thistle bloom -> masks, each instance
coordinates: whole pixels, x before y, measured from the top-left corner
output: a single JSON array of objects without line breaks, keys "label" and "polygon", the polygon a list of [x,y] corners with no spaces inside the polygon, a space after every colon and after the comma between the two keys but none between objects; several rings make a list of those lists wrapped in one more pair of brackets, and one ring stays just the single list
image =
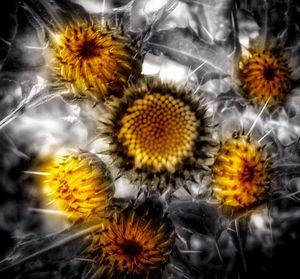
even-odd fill
[{"label": "thistle bloom", "polygon": [[[240,103],[244,108],[250,104],[259,109],[267,103],[267,109],[270,113],[275,111],[279,112],[283,110],[289,112],[294,106],[295,98],[300,98],[297,91],[299,84],[299,73],[298,69],[299,65],[299,55],[297,46],[299,41],[296,33],[292,35],[294,39],[290,37],[292,33],[289,24],[283,26],[281,30],[274,30],[273,27],[277,22],[272,22],[268,16],[268,11],[261,12],[259,16],[256,9],[254,12],[250,7],[245,8],[242,3],[238,9],[237,18],[237,38],[233,56],[230,55],[230,60],[233,64],[232,79],[232,89],[219,95],[221,108],[224,104],[226,99],[231,106],[235,105],[234,102]],[[249,11],[257,16],[255,19],[250,17]],[[267,9],[268,2],[261,2],[262,6],[266,5],[265,9]]]},{"label": "thistle bloom", "polygon": [[213,190],[215,198],[222,204],[236,210],[243,210],[257,205],[266,199],[269,194],[271,178],[271,166],[266,151],[261,147],[259,143],[249,136],[237,133],[234,133],[233,137],[226,140],[221,146],[216,156],[215,162],[213,166]]},{"label": "thistle bloom", "polygon": [[275,106],[283,102],[287,97],[290,94],[292,81],[291,78],[291,69],[288,62],[287,55],[283,48],[274,46],[270,48],[262,48],[258,47],[250,49],[248,53],[241,56],[241,60],[239,65],[238,82],[242,95],[253,103],[262,106],[267,102],[271,105]]},{"label": "thistle bloom", "polygon": [[135,180],[139,179],[149,185],[152,183],[155,187],[165,190],[168,184],[175,186],[180,178],[184,180],[193,178],[194,171],[199,171],[205,166],[208,150],[213,144],[210,134],[211,128],[202,99],[192,96],[190,92],[172,85],[163,83],[159,81],[143,80],[126,88],[122,99],[116,99],[110,105],[108,119],[102,119],[101,132],[110,140],[110,148],[107,152],[114,157],[117,165],[130,179]]},{"label": "thistle bloom", "polygon": [[49,163],[45,169],[48,174],[43,184],[45,193],[48,194],[48,198],[54,202],[56,208],[64,212],[71,220],[85,219],[92,217],[106,217],[110,214],[107,210],[109,203],[114,191],[111,177],[107,169],[97,156],[86,152],[73,152],[66,155],[56,157]]},{"label": "thistle bloom", "polygon": [[96,254],[96,261],[99,269],[102,269],[104,273],[108,275],[108,278],[156,278],[162,269],[170,260],[173,247],[173,232],[168,222],[144,211],[131,208],[121,212],[115,212],[112,218],[104,223],[104,229],[95,238],[94,247]]},{"label": "thistle bloom", "polygon": [[129,79],[139,76],[141,72],[141,67],[140,56],[130,37],[116,27],[110,27],[106,24],[100,22],[89,20],[84,21],[71,22],[62,30],[54,34],[50,42],[50,65],[52,69],[52,76],[54,83],[59,86],[63,85],[77,98],[81,98],[86,97],[93,100],[101,101],[112,95],[119,95],[123,87]]},{"label": "thistle bloom", "polygon": [[[282,30],[274,30],[273,27],[277,22],[273,22],[268,16],[268,11],[260,13],[260,20],[262,25],[257,27],[256,33],[250,33],[248,29],[239,31],[247,36],[240,42],[241,53],[237,53],[234,77],[234,81],[240,94],[254,105],[262,107],[268,101],[268,108],[284,107],[288,100],[294,96],[295,90],[299,76],[297,72],[298,65],[297,64],[297,49],[291,45],[291,42],[286,35],[289,31],[290,25],[283,26]],[[240,17],[239,25],[243,26],[242,21],[244,17]],[[252,26],[256,24],[254,18],[251,22]],[[250,21],[249,24],[244,24],[245,28],[250,25]],[[267,1],[264,8],[268,9]]]}]

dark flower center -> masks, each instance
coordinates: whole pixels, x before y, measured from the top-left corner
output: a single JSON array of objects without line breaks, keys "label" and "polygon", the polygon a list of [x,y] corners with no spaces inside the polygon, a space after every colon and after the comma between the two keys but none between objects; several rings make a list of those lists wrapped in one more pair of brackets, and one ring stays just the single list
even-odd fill
[{"label": "dark flower center", "polygon": [[275,71],[274,68],[270,67],[266,67],[264,70],[264,76],[266,80],[271,80],[273,79],[275,75]]},{"label": "dark flower center", "polygon": [[128,255],[130,257],[138,256],[142,251],[142,249],[141,245],[137,242],[133,240],[126,240],[121,246],[122,251],[123,249],[124,254]]},{"label": "dark flower center", "polygon": [[80,48],[80,56],[84,58],[91,58],[97,56],[97,47],[98,47],[94,40],[91,41],[87,40],[86,42],[85,40]]}]

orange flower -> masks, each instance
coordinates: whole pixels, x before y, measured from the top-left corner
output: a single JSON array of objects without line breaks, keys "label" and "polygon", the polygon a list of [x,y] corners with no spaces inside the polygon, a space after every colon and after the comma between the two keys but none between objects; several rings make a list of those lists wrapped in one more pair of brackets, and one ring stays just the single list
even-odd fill
[{"label": "orange flower", "polygon": [[134,278],[154,278],[153,276],[160,271],[162,267],[170,261],[172,250],[172,240],[173,242],[172,232],[169,225],[160,220],[155,215],[154,218],[146,214],[142,214],[133,209],[121,213],[115,212],[113,218],[106,223],[103,231],[98,234],[96,245],[96,249],[98,247],[100,255],[98,256],[100,265],[104,266],[105,273],[109,274],[111,278]]},{"label": "orange flower", "polygon": [[50,45],[51,66],[54,72],[54,80],[64,84],[76,97],[80,98],[85,96],[94,100],[102,100],[106,98],[111,94],[115,94],[119,95],[122,91],[123,86],[131,78],[140,75],[141,71],[141,63],[138,58],[139,56],[137,51],[132,45],[131,39],[122,31],[115,28],[110,28],[102,23],[83,21],[69,24],[63,31],[54,35]]},{"label": "orange flower", "polygon": [[249,54],[241,57],[239,72],[238,76],[243,95],[254,103],[258,104],[262,106],[269,100],[269,105],[275,105],[283,101],[291,91],[291,70],[288,64],[288,60],[285,56],[283,49],[277,48],[273,48],[264,50],[256,49],[251,49]]}]

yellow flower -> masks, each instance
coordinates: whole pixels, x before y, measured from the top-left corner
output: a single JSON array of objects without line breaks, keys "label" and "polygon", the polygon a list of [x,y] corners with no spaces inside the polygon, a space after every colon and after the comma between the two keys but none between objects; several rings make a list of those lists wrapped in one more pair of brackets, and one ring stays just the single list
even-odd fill
[{"label": "yellow flower", "polygon": [[175,172],[176,166],[182,162],[185,158],[191,154],[197,134],[197,121],[195,113],[179,99],[174,98],[172,95],[164,95],[157,93],[153,93],[137,100],[133,102],[132,106],[128,108],[126,113],[121,119],[121,128],[118,135],[119,140],[128,151],[128,155],[133,157],[135,166],[140,169],[144,168],[157,172],[164,171]]},{"label": "yellow flower", "polygon": [[253,139],[244,135],[234,134],[233,137],[225,141],[221,146],[217,154],[215,162],[213,166],[213,189],[215,197],[219,202],[234,209],[244,209],[256,205],[265,199],[268,194],[270,186],[270,164],[268,160],[268,156],[264,149]]},{"label": "yellow flower", "polygon": [[96,101],[98,100],[102,101],[112,94],[115,95],[120,95],[123,87],[129,79],[139,76],[141,72],[141,66],[140,57],[131,40],[124,32],[116,28],[111,28],[104,24],[99,22],[87,21],[71,22],[65,29],[53,35],[50,44],[50,65],[53,71],[52,76],[58,86],[66,86],[68,90],[78,98],[86,97]]},{"label": "yellow flower", "polygon": [[49,200],[54,202],[55,207],[63,212],[72,220],[84,219],[96,217],[106,217],[110,214],[107,210],[114,191],[111,178],[109,173],[106,169],[104,165],[97,156],[86,152],[73,152],[63,156],[58,156],[53,159],[46,165],[45,170],[48,174],[43,183],[44,191],[47,195]]},{"label": "yellow flower", "polygon": [[205,107],[201,98],[194,96],[188,91],[170,84],[166,84],[156,80],[143,80],[125,89],[123,98],[114,100],[110,105],[107,119],[103,119],[99,130],[110,142],[108,153],[114,157],[117,165],[121,171],[134,181],[138,178],[143,182],[165,189],[167,184],[176,185],[178,179],[186,180],[193,179],[194,174],[205,167],[208,149],[214,144],[210,135],[211,128]]}]

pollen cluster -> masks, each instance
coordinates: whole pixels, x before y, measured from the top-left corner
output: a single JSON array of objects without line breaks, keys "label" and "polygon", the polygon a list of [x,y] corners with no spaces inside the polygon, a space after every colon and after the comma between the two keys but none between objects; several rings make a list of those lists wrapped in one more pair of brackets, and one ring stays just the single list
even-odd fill
[{"label": "pollen cluster", "polygon": [[269,188],[270,178],[270,174],[267,156],[262,148],[259,147],[258,143],[245,136],[236,136],[229,139],[223,143],[218,152],[215,163],[213,167],[214,193],[216,198],[223,204],[232,207],[244,208],[256,204],[265,198]]},{"label": "pollen cluster", "polygon": [[256,104],[263,105],[268,101],[272,105],[282,102],[289,92],[291,88],[291,71],[288,65],[288,62],[282,50],[278,49],[262,50],[251,50],[249,56],[242,59],[240,63],[239,77],[244,95]]},{"label": "pollen cluster", "polygon": [[172,239],[169,227],[160,221],[145,215],[136,213],[132,208],[129,212],[123,213],[115,213],[112,219],[106,223],[104,231],[99,234],[100,258],[100,263],[107,266],[107,272],[111,274],[111,278],[120,278],[118,276],[127,274],[130,279],[136,276],[143,276],[140,278],[151,278],[152,272],[159,271],[163,265],[169,262],[172,251]]},{"label": "pollen cluster", "polygon": [[54,70],[54,79],[62,83],[77,97],[81,97],[86,96],[95,100],[102,100],[111,94],[119,94],[122,90],[124,84],[132,77],[139,75],[141,71],[141,65],[137,58],[137,51],[132,47],[130,38],[120,31],[115,28],[110,28],[100,23],[90,22],[83,22],[75,23],[70,24],[60,33],[54,35],[51,44],[52,67]]},{"label": "pollen cluster", "polygon": [[176,170],[176,166],[182,163],[185,158],[191,155],[197,133],[197,121],[194,113],[180,100],[171,95],[163,95],[159,93],[152,93],[134,101],[133,105],[129,107],[121,120],[121,127],[118,136],[123,145],[128,151],[128,156],[133,157],[135,167],[142,169],[149,169],[155,172],[167,171],[172,173]]},{"label": "pollen cluster", "polygon": [[70,219],[74,220],[82,218],[87,218],[93,216],[101,216],[105,217],[107,213],[106,210],[109,204],[110,199],[113,193],[112,182],[110,176],[96,157],[95,155],[89,155],[85,153],[75,153],[55,158],[49,165],[48,170],[49,174],[44,183],[44,189],[50,200],[52,200],[57,208],[65,213]]}]

